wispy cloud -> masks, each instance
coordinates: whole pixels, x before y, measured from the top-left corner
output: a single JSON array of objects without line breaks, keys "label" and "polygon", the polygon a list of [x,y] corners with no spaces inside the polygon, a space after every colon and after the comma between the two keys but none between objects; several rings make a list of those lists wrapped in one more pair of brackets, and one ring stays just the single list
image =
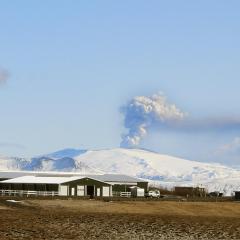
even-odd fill
[{"label": "wispy cloud", "polygon": [[9,72],[7,70],[0,67],[0,85],[6,83],[9,77]]},{"label": "wispy cloud", "polygon": [[172,124],[168,125],[169,128],[175,128],[176,130],[189,131],[189,132],[194,131],[192,132],[199,131],[205,131],[218,130],[224,132],[224,131],[235,130],[239,129],[240,131],[240,116],[239,118],[235,117],[217,116],[218,117],[210,117],[199,119],[194,119],[190,117],[187,118],[183,121],[179,122],[173,126]]},{"label": "wispy cloud", "polygon": [[218,148],[215,153],[216,155],[229,154],[239,154],[240,152],[240,137],[235,137],[231,142],[223,145]]},{"label": "wispy cloud", "polygon": [[17,149],[25,149],[26,147],[24,145],[16,143],[6,142],[0,142],[0,148],[4,148]]}]

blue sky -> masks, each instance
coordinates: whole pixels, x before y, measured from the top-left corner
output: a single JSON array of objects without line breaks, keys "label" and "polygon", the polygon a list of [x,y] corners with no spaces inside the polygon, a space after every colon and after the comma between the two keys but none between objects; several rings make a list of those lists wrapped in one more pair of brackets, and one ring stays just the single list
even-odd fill
[{"label": "blue sky", "polygon": [[[1,1],[0,14],[0,67],[7,70],[10,75],[6,84],[0,85],[0,154],[29,156],[68,147],[85,148],[105,148],[118,147],[121,141],[121,136],[125,130],[119,108],[135,96],[149,96],[160,91],[164,93],[168,100],[196,119],[209,118],[240,118],[239,100],[240,78],[240,26],[239,1],[114,1],[20,1]],[[159,152],[202,161],[222,161],[228,163],[240,164],[238,157],[239,150],[237,147],[234,159],[227,154],[216,155],[219,149],[234,142],[240,136],[239,129],[206,131],[193,133],[188,132],[153,128],[141,143],[139,147],[148,148]]]}]

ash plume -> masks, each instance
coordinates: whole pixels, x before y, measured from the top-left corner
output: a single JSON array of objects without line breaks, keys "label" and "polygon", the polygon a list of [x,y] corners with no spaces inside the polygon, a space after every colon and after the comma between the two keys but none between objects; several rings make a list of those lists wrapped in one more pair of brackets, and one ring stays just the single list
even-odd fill
[{"label": "ash plume", "polygon": [[139,96],[135,97],[127,104],[121,108],[121,111],[124,115],[124,125],[127,130],[128,128],[128,133],[122,136],[121,147],[128,147],[126,148],[136,147],[147,134],[149,129],[149,128],[163,124],[169,123],[173,124],[180,121],[184,119],[187,114],[183,112],[173,104],[169,103],[164,95],[159,93],[160,94],[155,94],[151,96]]}]

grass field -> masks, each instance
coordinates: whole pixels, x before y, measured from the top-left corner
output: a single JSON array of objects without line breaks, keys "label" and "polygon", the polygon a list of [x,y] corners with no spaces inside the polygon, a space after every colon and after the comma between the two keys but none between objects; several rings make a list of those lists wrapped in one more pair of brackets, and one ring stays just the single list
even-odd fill
[{"label": "grass field", "polygon": [[113,202],[109,202],[90,200],[25,200],[21,203],[8,203],[4,200],[0,200],[0,233],[1,239],[107,239],[240,239],[240,203],[228,202],[186,202],[142,201],[135,202],[131,201]]}]

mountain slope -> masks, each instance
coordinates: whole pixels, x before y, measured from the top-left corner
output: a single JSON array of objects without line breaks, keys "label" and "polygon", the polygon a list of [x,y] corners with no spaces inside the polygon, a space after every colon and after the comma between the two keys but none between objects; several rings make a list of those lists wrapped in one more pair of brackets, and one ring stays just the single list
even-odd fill
[{"label": "mountain slope", "polygon": [[29,164],[29,161],[23,158],[12,157],[0,156],[0,170],[19,170],[25,168],[25,166]]},{"label": "mountain slope", "polygon": [[218,190],[223,192],[227,195],[230,195],[234,190],[238,190],[240,185],[240,171],[235,169],[218,164],[214,164],[191,161],[166,155],[163,155],[145,150],[137,149],[131,149],[115,148],[117,149],[95,150],[88,150],[65,149],[51,154],[47,154],[42,156],[33,158],[29,160],[13,158],[8,158],[0,159],[0,169],[5,170],[10,169],[14,170],[19,169],[23,170],[46,171],[62,171],[79,172],[88,174],[107,173],[120,173],[130,175],[149,180],[153,184],[171,187],[178,185],[202,185],[207,187],[210,191],[214,191]]},{"label": "mountain slope", "polygon": [[[170,187],[178,185],[196,185],[202,185],[206,187],[211,191],[220,191],[225,193],[225,195],[231,195],[233,191],[239,189],[240,183],[240,171],[218,164],[214,164],[191,161],[166,155],[162,155],[157,153],[139,149],[130,149],[116,148],[118,149],[94,150],[84,151],[79,154],[72,155],[76,165],[82,163],[93,169],[97,169],[98,171],[110,173],[120,173],[130,175],[149,180],[152,184]],[[67,152],[72,152],[68,149],[63,151],[65,157]],[[57,152],[58,156],[62,157],[60,152]]]},{"label": "mountain slope", "polygon": [[61,150],[60,151],[56,151],[56,152],[45,155],[43,155],[53,159],[63,158],[67,157],[69,158],[73,158],[77,156],[86,152],[88,151],[86,150],[78,149],[74,149],[69,148]]},{"label": "mountain slope", "polygon": [[59,154],[59,158],[50,158],[51,155],[44,156],[32,158],[30,162],[21,168],[24,170],[39,171],[56,171],[75,172],[80,172],[84,174],[101,174],[102,172],[98,170],[93,167],[90,167],[86,164],[80,161],[76,161],[76,160],[70,157],[67,157],[65,153],[63,158]]},{"label": "mountain slope", "polygon": [[222,178],[234,175],[239,176],[239,172],[231,168],[222,165],[205,163],[187,160],[166,155],[162,155],[144,150],[136,149],[118,149],[114,149],[93,151],[89,151],[74,158],[77,160],[83,162],[90,166],[94,167],[106,172],[125,173],[136,176],[153,180],[178,181],[193,181],[191,180],[199,181],[207,179]]}]

